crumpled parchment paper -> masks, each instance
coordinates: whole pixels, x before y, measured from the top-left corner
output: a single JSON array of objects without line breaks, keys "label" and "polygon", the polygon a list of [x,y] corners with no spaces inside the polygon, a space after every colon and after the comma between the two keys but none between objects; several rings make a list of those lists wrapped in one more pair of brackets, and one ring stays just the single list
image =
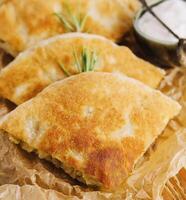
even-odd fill
[{"label": "crumpled parchment paper", "polygon": [[130,189],[131,199],[153,199],[158,200],[163,199],[172,200],[170,199],[186,200],[186,68],[176,68],[168,71],[166,76],[162,82],[161,81],[160,90],[167,95],[180,102],[182,106],[182,110],[180,114],[173,120],[169,123],[163,134],[158,138],[154,144],[145,155],[139,166],[135,169],[133,173],[128,179],[128,184]]}]

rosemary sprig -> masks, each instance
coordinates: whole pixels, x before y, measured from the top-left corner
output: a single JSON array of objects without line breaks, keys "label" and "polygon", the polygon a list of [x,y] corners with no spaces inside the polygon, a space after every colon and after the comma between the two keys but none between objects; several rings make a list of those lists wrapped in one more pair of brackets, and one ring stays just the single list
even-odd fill
[{"label": "rosemary sprig", "polygon": [[98,58],[97,57],[96,53],[93,51],[90,52],[88,49],[84,48],[83,47],[82,56],[82,72],[84,72],[93,71]]},{"label": "rosemary sprig", "polygon": [[74,48],[73,50],[73,55],[75,62],[75,66],[76,64],[77,71],[81,73],[82,72],[82,68],[80,59],[79,59],[76,51],[75,50]]},{"label": "rosemary sprig", "polygon": [[70,76],[70,73],[67,71],[62,63],[59,64],[61,68],[66,76]]},{"label": "rosemary sprig", "polygon": [[66,16],[65,18],[62,14],[56,13],[54,13],[54,14],[64,26],[65,30],[71,32],[73,32],[73,28],[71,24],[70,24],[66,18]]},{"label": "rosemary sprig", "polygon": [[81,13],[78,17],[78,15],[74,15],[71,10],[69,6],[66,4],[65,3],[64,8],[65,8],[64,13],[54,13],[54,14],[59,20],[63,25],[67,32],[83,32],[85,27],[85,24],[87,20],[87,14],[86,16],[82,16]]},{"label": "rosemary sprig", "polygon": [[[82,48],[84,49],[82,51],[80,57],[78,57],[77,53],[74,49],[73,51],[73,55],[75,63],[76,69],[77,67],[77,72],[79,73],[93,71],[95,68],[95,66],[98,60],[98,57],[95,51],[91,51],[86,48]],[[68,76],[73,75],[69,73],[65,68],[63,64],[60,64],[60,66],[62,69],[65,75]]]}]

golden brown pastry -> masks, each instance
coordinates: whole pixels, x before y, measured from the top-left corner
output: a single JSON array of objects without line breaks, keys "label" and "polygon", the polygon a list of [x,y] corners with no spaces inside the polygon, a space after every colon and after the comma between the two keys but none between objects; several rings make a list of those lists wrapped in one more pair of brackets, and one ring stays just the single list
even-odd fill
[{"label": "golden brown pastry", "polygon": [[[94,71],[115,72],[121,73],[139,80],[152,87],[157,87],[164,74],[164,71],[143,60],[138,58],[126,47],[119,46],[108,40],[100,36],[88,34],[72,33],[57,36],[41,42],[36,46],[20,54],[16,59],[0,72],[0,95],[17,104],[20,104],[34,96],[44,88],[55,81],[66,77],[66,73],[71,74],[79,73],[80,70],[87,71],[91,71],[85,69],[87,64],[89,66],[94,66]],[[81,65],[79,70],[78,63]],[[86,52],[82,55],[83,50]]]},{"label": "golden brown pastry", "polygon": [[135,164],[147,149],[162,132],[170,119],[179,113],[180,109],[180,105],[160,92],[149,87],[140,82],[117,73],[89,72],[76,75],[52,84],[35,97],[19,106],[1,121],[0,129],[9,135],[10,139],[17,143],[21,143],[22,147],[28,151],[36,151],[41,158],[49,159],[62,168],[71,176],[89,185],[95,185],[104,190],[112,191],[117,190],[124,184],[125,180],[132,171]]},{"label": "golden brown pastry", "polygon": [[68,32],[85,32],[99,34],[115,41],[119,40],[132,26],[132,20],[135,13],[139,7],[139,2],[136,0],[25,0],[5,0],[0,3],[0,46],[14,56],[42,39],[45,39],[58,34]]}]

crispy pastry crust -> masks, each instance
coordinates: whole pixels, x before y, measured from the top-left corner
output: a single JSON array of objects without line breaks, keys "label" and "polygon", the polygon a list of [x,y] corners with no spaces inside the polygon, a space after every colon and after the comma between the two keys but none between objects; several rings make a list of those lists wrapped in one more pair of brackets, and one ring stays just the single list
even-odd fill
[{"label": "crispy pastry crust", "polygon": [[[85,25],[82,31],[102,35],[115,41],[119,40],[132,26],[132,20],[135,13],[139,7],[139,2],[136,0],[31,0],[27,1],[23,0],[7,0],[1,2],[0,9],[0,25],[1,29],[0,34],[0,46],[13,55],[15,55],[41,40],[41,39],[45,39],[58,34],[64,33],[67,31],[62,23],[61,24],[55,15],[54,17],[54,12],[61,13],[65,13],[69,8],[71,12],[70,16],[84,17],[87,16]],[[67,19],[69,19],[69,14],[67,14]]]},{"label": "crispy pastry crust", "polygon": [[83,179],[88,185],[97,185],[102,189],[111,191],[119,189],[131,172],[135,164],[147,149],[162,132],[170,119],[177,115],[180,110],[179,104],[164,95],[158,91],[154,90],[135,80],[117,74],[94,72],[89,73],[83,73],[52,84],[31,100],[19,106],[4,118],[1,124],[0,128],[14,138],[25,143],[44,157],[50,156],[62,163],[62,167],[72,176],[81,180]]},{"label": "crispy pastry crust", "polygon": [[0,95],[17,104],[20,104],[34,96],[44,88],[53,82],[66,77],[60,66],[61,62],[72,75],[78,73],[73,53],[75,50],[80,57],[83,48],[86,48],[96,53],[98,57],[98,61],[95,67],[95,71],[112,72],[118,72],[139,80],[152,87],[156,88],[164,75],[164,71],[143,60],[138,58],[126,47],[121,47],[106,39],[100,36],[88,34],[70,33],[51,38],[40,43],[36,46],[22,53],[10,64],[0,72]]}]

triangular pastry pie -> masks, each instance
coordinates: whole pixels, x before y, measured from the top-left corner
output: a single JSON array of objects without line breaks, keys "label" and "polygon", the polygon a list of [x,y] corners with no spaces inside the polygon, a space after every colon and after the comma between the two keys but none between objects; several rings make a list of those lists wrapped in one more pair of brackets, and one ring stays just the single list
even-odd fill
[{"label": "triangular pastry pie", "polygon": [[50,159],[57,165],[61,167],[71,176],[89,185],[99,186],[102,190],[113,191],[118,190],[123,184],[132,171],[135,164],[148,148],[162,132],[165,128],[170,119],[171,119],[180,112],[180,105],[176,102],[160,92],[149,87],[138,81],[116,73],[88,72],[67,78],[50,85],[34,98],[24,103],[8,114],[1,122],[0,129],[7,133],[12,141],[19,143],[28,151],[36,151],[41,158]]},{"label": "triangular pastry pie", "polygon": [[4,49],[14,56],[31,46],[36,44],[40,40],[48,38],[58,34],[69,32],[84,32],[102,35],[114,41],[120,40],[126,32],[128,32],[132,27],[132,21],[136,12],[140,7],[138,0],[28,0],[30,1],[22,0],[0,0],[0,47]]},{"label": "triangular pastry pie", "polygon": [[[8,99],[16,104],[20,104],[34,96],[48,85],[60,79],[66,78],[66,73],[72,75],[80,72],[82,69],[82,64],[86,68],[92,68],[89,66],[94,66],[93,70],[102,72],[117,72],[139,80],[152,87],[157,87],[164,75],[164,71],[145,61],[137,57],[126,47],[117,45],[104,37],[88,34],[72,33],[57,36],[41,42],[34,47],[22,53],[12,62],[0,72],[0,96]],[[88,71],[92,69],[83,69],[84,71]]]}]

